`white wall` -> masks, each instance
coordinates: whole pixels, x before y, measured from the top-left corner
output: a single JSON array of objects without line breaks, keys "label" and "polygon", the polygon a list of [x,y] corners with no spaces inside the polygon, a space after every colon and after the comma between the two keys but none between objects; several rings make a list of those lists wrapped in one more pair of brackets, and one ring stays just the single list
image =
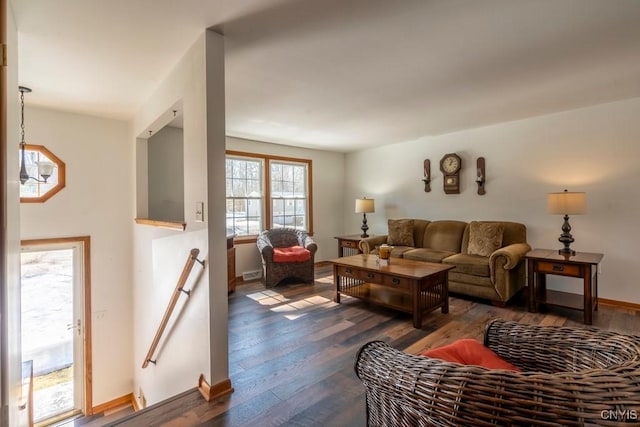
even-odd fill
[{"label": "white wall", "polygon": [[[224,120],[223,61],[223,47],[220,36],[207,31],[196,41],[144,105],[136,116],[131,140],[130,155],[134,157],[136,150],[135,139],[145,134],[149,127],[179,103],[183,104],[184,160],[184,191],[186,232],[170,231],[143,225],[135,225],[133,230],[134,246],[134,308],[133,312],[134,348],[134,390],[136,395],[141,388],[149,405],[196,386],[200,373],[213,384],[228,378],[226,264],[226,242],[224,236],[224,179],[213,179],[207,171],[208,163],[224,171]],[[187,288],[196,287],[188,301],[183,295],[174,315],[170,332],[161,342],[156,364],[142,370],[141,366],[191,248],[197,248],[201,251],[200,258],[206,259],[208,268],[204,271],[196,264],[189,278]],[[205,202],[205,222],[195,222],[196,202]]]},{"label": "white wall", "polygon": [[205,111],[206,127],[206,175],[208,209],[205,207],[205,214],[208,218],[208,233],[209,253],[214,255],[209,258],[209,326],[210,386],[227,386],[229,369],[228,362],[228,307],[226,220],[225,148],[226,123],[225,110],[225,90],[224,37],[212,31],[205,31],[206,70],[205,87],[206,107]]},{"label": "white wall", "polygon": [[[312,160],[313,210],[313,239],[318,243],[318,251],[315,258],[316,262],[329,260],[338,256],[337,243],[334,237],[344,233],[342,214],[343,210],[345,170],[345,155],[340,153],[299,148],[230,137],[227,137],[227,149],[237,151],[269,155],[292,157]],[[261,259],[255,243],[236,244],[236,276],[241,276],[242,272],[262,269]]]},{"label": "white wall", "polygon": [[[478,220],[485,219],[510,220],[525,223],[528,228],[528,241],[533,247],[558,248],[562,246],[557,240],[561,232],[562,217],[546,214],[546,193],[565,190],[587,192],[588,214],[571,217],[572,233],[576,240],[572,247],[579,251],[604,253],[599,288],[599,297],[640,304],[640,289],[637,285],[635,264],[640,228],[638,217],[640,210],[640,165],[640,98],[485,127],[352,153],[346,156],[346,192],[344,217],[350,231],[357,232],[362,218],[351,211],[352,199],[363,195],[376,198],[376,213],[369,215],[370,234],[386,234],[388,218],[408,218]],[[442,188],[442,174],[439,170],[439,162],[443,154],[457,152],[463,159],[461,195],[444,195]],[[479,155],[486,158],[486,196],[478,196],[475,181],[476,159]],[[431,159],[432,191],[425,194],[422,180],[422,164],[425,157]],[[572,280],[561,282],[550,276],[550,285],[581,293],[581,282]]]},{"label": "white wall", "polygon": [[149,218],[154,219],[180,222],[184,220],[184,186],[183,131],[179,128],[165,126],[147,140],[148,182],[148,205]]},{"label": "white wall", "polygon": [[132,354],[131,313],[131,265],[132,245],[130,237],[133,186],[133,175],[129,137],[129,125],[125,122],[26,106],[25,111],[26,140],[31,143],[45,146],[66,163],[66,187],[44,203],[21,203],[21,239],[33,239],[84,236],[91,236],[91,278],[93,397],[94,406],[130,393],[132,388],[132,370],[130,362]]}]

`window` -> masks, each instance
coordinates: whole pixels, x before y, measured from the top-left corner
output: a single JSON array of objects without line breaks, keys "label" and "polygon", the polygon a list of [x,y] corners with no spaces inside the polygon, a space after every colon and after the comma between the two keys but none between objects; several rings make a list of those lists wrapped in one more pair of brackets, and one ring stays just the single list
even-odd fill
[{"label": "window", "polygon": [[272,223],[273,227],[290,227],[298,229],[306,230],[307,204],[307,169],[306,164],[285,163],[278,161],[272,161],[270,167],[271,173],[270,173],[272,217]]},{"label": "window", "polygon": [[[46,201],[65,187],[65,163],[45,147],[40,145],[25,144],[25,165],[26,171],[30,178],[25,183],[20,185],[20,201],[23,203],[41,203]],[[39,165],[48,164],[53,165],[51,175],[47,177],[46,184],[40,174]]]},{"label": "window", "polygon": [[288,158],[227,151],[226,163],[226,214],[227,228],[238,236],[255,236],[266,228],[288,227],[312,232],[311,160]]},{"label": "window", "polygon": [[263,228],[263,185],[263,161],[258,159],[232,158],[227,157],[226,162],[226,214],[227,228],[231,229],[237,236],[257,235]]}]

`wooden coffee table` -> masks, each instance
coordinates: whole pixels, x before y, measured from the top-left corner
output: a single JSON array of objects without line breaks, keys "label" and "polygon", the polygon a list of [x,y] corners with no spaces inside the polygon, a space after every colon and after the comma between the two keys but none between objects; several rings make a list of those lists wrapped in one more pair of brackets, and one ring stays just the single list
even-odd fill
[{"label": "wooden coffee table", "polygon": [[414,328],[422,328],[422,315],[441,307],[442,313],[448,313],[448,271],[455,266],[408,260],[397,258],[392,258],[389,265],[378,265],[377,255],[365,254],[360,254],[332,260],[335,289],[335,302],[340,303],[340,294],[352,296],[372,303],[412,314]]}]

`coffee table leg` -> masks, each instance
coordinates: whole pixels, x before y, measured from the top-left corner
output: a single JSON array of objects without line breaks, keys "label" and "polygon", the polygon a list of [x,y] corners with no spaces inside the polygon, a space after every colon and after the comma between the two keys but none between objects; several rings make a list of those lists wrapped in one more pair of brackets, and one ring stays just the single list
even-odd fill
[{"label": "coffee table leg", "polygon": [[419,281],[415,281],[412,283],[413,291],[413,303],[412,301],[413,309],[413,327],[419,329],[422,327],[422,314],[423,308],[421,302],[421,293],[423,284]]},{"label": "coffee table leg", "polygon": [[333,277],[335,289],[334,302],[338,303],[339,305],[340,301],[340,281],[339,283],[340,278],[337,273],[337,265],[333,264]]},{"label": "coffee table leg", "polygon": [[422,310],[423,309],[419,308],[416,310],[414,310],[413,315],[413,327],[419,330],[422,326]]},{"label": "coffee table leg", "polygon": [[448,271],[444,271],[446,272],[443,272],[443,280],[442,284],[443,288],[442,290],[443,306],[442,305],[441,313],[446,314],[449,312],[449,306],[448,285]]},{"label": "coffee table leg", "polygon": [[413,327],[417,329],[421,329],[422,323],[422,317],[420,312],[416,312],[413,316]]}]

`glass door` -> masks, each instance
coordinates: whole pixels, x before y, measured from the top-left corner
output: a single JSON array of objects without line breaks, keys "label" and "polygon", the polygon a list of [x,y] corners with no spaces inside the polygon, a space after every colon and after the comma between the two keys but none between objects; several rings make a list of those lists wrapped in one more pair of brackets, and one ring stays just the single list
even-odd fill
[{"label": "glass door", "polygon": [[34,378],[33,383],[33,399],[34,421],[46,425],[80,413],[83,407],[84,385],[84,350],[82,248],[78,242],[71,243],[23,246],[21,255],[22,321],[22,353],[23,361],[32,361]]}]

